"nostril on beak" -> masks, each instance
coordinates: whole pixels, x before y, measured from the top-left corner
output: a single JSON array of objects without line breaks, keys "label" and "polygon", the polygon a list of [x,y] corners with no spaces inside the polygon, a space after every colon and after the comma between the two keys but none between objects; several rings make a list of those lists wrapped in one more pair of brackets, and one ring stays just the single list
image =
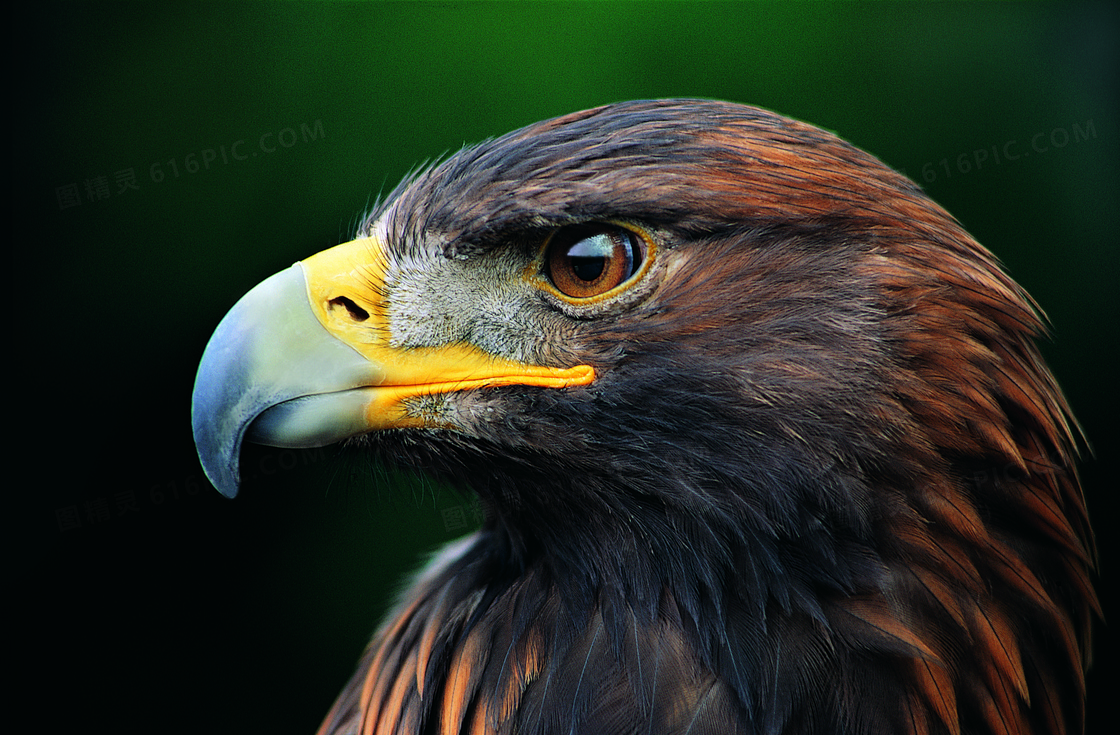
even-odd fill
[{"label": "nostril on beak", "polygon": [[340,296],[330,299],[328,303],[331,310],[338,308],[345,308],[352,320],[360,322],[369,318],[369,313],[347,297]]}]

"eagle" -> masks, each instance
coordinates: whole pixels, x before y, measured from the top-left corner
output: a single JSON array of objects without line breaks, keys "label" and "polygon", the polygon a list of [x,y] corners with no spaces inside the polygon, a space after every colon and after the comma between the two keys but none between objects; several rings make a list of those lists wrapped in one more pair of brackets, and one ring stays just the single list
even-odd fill
[{"label": "eagle", "polygon": [[435,553],[382,624],[318,732],[377,734],[978,734],[1082,732],[1091,622],[1101,612],[1091,582],[1095,551],[1076,465],[1080,431],[1035,342],[1048,329],[1040,310],[985,249],[910,180],[829,132],[755,107],[709,100],[652,100],[613,104],[547,120],[455,153],[412,174],[365,217],[354,239],[303,260],[254,287],[222,320],[203,353],[193,393],[192,420],[201,464],[220,493],[237,494],[242,443],[309,448],[343,442],[387,465],[421,471],[478,495],[487,519],[479,530]]}]

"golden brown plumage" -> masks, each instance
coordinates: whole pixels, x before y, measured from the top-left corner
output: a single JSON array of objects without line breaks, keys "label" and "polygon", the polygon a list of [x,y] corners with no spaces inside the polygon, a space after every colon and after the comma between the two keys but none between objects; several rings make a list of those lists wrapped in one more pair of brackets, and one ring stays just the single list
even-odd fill
[{"label": "golden brown plumage", "polygon": [[[687,100],[622,103],[547,121],[465,150],[403,184],[368,219],[356,244],[303,266],[313,311],[324,329],[379,365],[375,377],[328,379],[318,389],[286,388],[230,413],[244,380],[218,352],[233,339],[215,335],[196,387],[196,435],[210,474],[229,495],[236,490],[236,458],[242,430],[264,443],[311,444],[348,437],[388,461],[428,471],[475,490],[488,510],[484,529],[440,553],[381,628],[321,729],[321,733],[1077,733],[1083,729],[1084,678],[1096,600],[1089,581],[1092,539],[1075,467],[1074,420],[1033,342],[1044,329],[1034,305],[985,250],[911,182],[827,132],[752,107]],[[359,385],[381,385],[377,407],[316,432],[306,431],[308,394],[352,394]],[[235,428],[205,429],[215,403]],[[459,366],[463,349],[484,360],[441,374],[440,360]]]}]

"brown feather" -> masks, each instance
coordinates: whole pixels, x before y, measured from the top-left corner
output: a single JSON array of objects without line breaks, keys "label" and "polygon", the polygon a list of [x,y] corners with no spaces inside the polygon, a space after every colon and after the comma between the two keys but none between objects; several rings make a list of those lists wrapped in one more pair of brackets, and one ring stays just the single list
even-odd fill
[{"label": "brown feather", "polygon": [[918,683],[916,694],[920,696],[920,703],[913,708],[911,722],[922,722],[922,729],[929,731],[930,723],[924,713],[931,709],[939,717],[940,724],[952,735],[960,735],[960,727],[953,679],[949,671],[937,661],[932,661],[927,658],[913,659],[913,670]]}]

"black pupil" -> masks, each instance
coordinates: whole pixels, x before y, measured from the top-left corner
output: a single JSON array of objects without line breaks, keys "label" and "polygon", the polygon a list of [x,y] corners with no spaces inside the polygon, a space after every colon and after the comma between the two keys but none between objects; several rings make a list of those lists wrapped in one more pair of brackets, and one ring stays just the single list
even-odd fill
[{"label": "black pupil", "polygon": [[598,257],[571,257],[571,263],[573,272],[580,280],[591,282],[598,278],[602,273],[605,267],[606,262],[604,258]]},{"label": "black pupil", "polygon": [[606,234],[599,234],[579,241],[572,245],[567,253],[573,273],[580,279],[587,282],[593,282],[602,275],[614,250],[614,244],[611,238]]}]

